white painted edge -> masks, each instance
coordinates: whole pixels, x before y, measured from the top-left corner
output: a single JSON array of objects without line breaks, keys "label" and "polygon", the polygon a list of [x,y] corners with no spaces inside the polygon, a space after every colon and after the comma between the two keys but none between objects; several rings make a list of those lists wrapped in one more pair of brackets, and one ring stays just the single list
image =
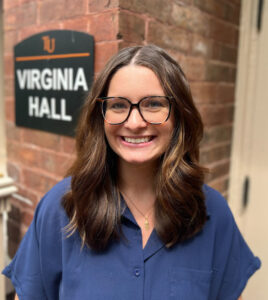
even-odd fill
[{"label": "white painted edge", "polygon": [[7,176],[3,176],[5,177],[0,177],[0,202],[1,200],[2,199],[10,196],[14,193],[17,192],[17,188],[14,184],[14,180],[11,178]]},{"label": "white painted edge", "polygon": [[33,206],[33,202],[29,199],[20,195],[16,193],[15,193],[11,196],[21,202],[26,204],[30,206]]}]

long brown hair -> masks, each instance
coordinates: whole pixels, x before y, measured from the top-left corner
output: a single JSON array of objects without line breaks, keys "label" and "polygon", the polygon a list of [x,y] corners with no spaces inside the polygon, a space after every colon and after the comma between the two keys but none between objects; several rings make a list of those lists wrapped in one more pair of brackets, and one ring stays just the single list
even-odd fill
[{"label": "long brown hair", "polygon": [[136,46],[123,49],[109,61],[96,80],[84,105],[77,131],[76,140],[77,157],[67,175],[71,177],[71,189],[63,198],[62,204],[70,220],[68,228],[69,235],[78,230],[83,244],[87,245],[92,249],[99,251],[104,250],[110,242],[121,237],[121,222],[120,199],[117,186],[117,174],[116,155],[109,146],[106,140],[104,130],[104,123],[100,106],[97,99],[107,95],[110,81],[115,72],[124,66],[131,64],[143,66],[151,69],[159,79],[165,94],[174,98],[172,106],[175,122],[174,132],[169,146],[161,159],[161,165],[156,176],[155,228],[159,236],[167,247],[190,238],[200,231],[206,220],[206,210],[204,196],[202,189],[204,178],[204,168],[199,165],[199,145],[203,132],[203,127],[200,115],[194,104],[188,83],[184,74],[178,63],[174,60],[162,49],[153,45]]}]

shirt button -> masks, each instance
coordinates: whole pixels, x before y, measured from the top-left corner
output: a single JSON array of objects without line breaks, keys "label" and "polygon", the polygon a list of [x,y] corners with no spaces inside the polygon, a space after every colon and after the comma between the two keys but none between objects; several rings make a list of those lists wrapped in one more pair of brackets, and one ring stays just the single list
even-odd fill
[{"label": "shirt button", "polygon": [[140,269],[136,268],[138,269],[135,269],[135,276],[138,277],[140,276]]}]

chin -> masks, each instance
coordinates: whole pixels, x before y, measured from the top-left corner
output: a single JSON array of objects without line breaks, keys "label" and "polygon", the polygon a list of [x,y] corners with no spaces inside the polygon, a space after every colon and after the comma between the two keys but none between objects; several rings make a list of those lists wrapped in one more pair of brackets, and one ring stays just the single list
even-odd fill
[{"label": "chin", "polygon": [[134,159],[128,158],[122,158],[122,161],[127,164],[141,166],[141,165],[145,165],[149,164],[147,165],[155,164],[158,160],[157,158],[145,159],[143,159],[139,158],[141,159],[133,158]]}]

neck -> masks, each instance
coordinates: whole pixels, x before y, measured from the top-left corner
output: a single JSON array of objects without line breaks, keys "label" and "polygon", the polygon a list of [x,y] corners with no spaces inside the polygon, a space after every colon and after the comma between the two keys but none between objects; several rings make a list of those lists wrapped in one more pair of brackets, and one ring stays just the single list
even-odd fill
[{"label": "neck", "polygon": [[118,170],[119,180],[118,182],[120,191],[127,197],[128,197],[138,205],[142,209],[147,210],[147,208],[152,206],[155,200],[155,179],[157,166],[155,163],[153,164],[136,165],[123,162],[119,160]]}]

